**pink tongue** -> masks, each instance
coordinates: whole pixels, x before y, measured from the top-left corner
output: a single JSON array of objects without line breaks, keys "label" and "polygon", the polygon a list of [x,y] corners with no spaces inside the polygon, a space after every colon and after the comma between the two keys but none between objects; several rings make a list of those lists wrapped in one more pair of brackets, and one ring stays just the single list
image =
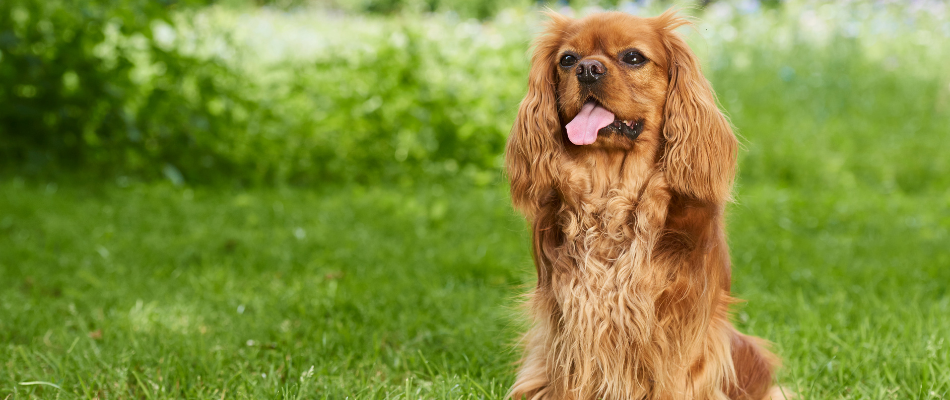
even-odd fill
[{"label": "pink tongue", "polygon": [[593,143],[597,138],[597,132],[604,127],[612,123],[615,119],[614,114],[593,102],[587,102],[573,120],[566,125],[568,136],[571,142],[577,145],[585,145]]}]

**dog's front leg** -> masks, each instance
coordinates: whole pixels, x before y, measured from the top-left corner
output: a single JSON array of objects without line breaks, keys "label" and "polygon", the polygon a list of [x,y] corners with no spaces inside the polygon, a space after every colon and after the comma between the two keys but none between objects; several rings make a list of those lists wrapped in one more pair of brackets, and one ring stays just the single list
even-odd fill
[{"label": "dog's front leg", "polygon": [[510,390],[508,398],[519,400],[542,400],[550,398],[550,383],[547,358],[552,354],[548,342],[549,329],[539,324],[533,327],[524,337],[525,345],[525,354],[514,384]]}]

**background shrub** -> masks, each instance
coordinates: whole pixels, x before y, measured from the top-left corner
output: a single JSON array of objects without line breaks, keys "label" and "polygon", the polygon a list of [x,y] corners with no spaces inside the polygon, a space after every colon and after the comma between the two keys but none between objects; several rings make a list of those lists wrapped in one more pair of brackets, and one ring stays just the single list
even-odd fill
[{"label": "background shrub", "polygon": [[[304,183],[406,179],[423,174],[439,176],[463,170],[485,182],[485,172],[497,164],[509,122],[498,116],[510,113],[520,94],[517,77],[525,69],[523,43],[505,38],[491,26],[445,18],[394,20],[329,17],[319,14],[325,28],[305,34],[316,35],[320,52],[304,57],[261,57],[265,44],[247,42],[255,37],[240,35],[247,28],[271,30],[287,17],[277,11],[249,21],[230,8],[212,8],[200,13],[182,7],[172,15],[170,7],[146,2],[92,3],[84,8],[72,3],[22,0],[4,4],[0,15],[14,21],[3,35],[2,81],[16,83],[0,94],[6,106],[0,120],[1,154],[8,172],[35,174],[80,170],[95,176],[129,176],[150,179],[163,176],[175,182]],[[71,12],[78,7],[89,16]],[[514,32],[525,38],[526,29]],[[338,40],[325,40],[342,33]]]},{"label": "background shrub", "polygon": [[176,49],[163,46],[156,40],[152,27],[169,19],[172,11],[187,12],[186,6],[199,3],[174,3],[140,0],[113,1],[29,0],[12,0],[0,3],[0,102],[0,157],[4,166],[29,173],[84,169],[96,174],[137,173],[153,177],[156,167],[174,158],[178,160],[191,159],[203,138],[197,131],[218,133],[239,128],[200,101],[202,97],[228,95],[228,88],[219,83],[227,80],[230,71],[216,63],[184,55]]},{"label": "background shrub", "polygon": [[[168,179],[177,183],[297,184],[405,182],[463,176],[485,183],[499,176],[504,141],[525,86],[530,39],[542,20],[536,9],[508,9],[485,21],[463,19],[454,13],[420,15],[409,12],[393,17],[343,14],[281,1],[266,4],[295,8],[292,13],[269,7],[250,11],[237,1],[197,9],[198,2],[174,4],[144,1],[12,0],[0,5],[0,102],[0,163],[9,174],[48,174],[77,170],[101,178]],[[910,191],[948,185],[946,157],[906,157],[950,149],[933,137],[948,121],[947,73],[935,67],[950,55],[945,39],[950,33],[944,17],[929,10],[866,2],[820,6],[803,1],[775,4],[715,2],[703,10],[693,46],[708,63],[707,72],[740,134],[747,139],[742,182],[770,181],[824,186],[861,184]],[[620,9],[646,15],[659,12],[663,4],[645,10],[636,3],[624,3]],[[858,125],[842,126],[842,115],[867,115]],[[330,4],[343,9],[358,3]]]}]

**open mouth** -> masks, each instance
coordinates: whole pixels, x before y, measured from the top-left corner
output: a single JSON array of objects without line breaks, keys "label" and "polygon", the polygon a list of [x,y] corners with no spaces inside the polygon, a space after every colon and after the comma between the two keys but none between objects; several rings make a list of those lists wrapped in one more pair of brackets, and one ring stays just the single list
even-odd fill
[{"label": "open mouth", "polygon": [[622,120],[618,118],[611,112],[594,101],[587,101],[578,113],[565,127],[567,131],[569,140],[576,145],[585,145],[594,143],[599,135],[619,134],[624,136],[634,141],[642,132],[644,123],[643,119],[633,120]]}]

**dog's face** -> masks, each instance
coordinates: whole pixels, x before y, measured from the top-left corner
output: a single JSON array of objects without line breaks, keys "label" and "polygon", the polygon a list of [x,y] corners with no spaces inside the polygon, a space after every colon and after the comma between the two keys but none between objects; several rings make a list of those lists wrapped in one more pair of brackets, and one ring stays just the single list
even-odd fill
[{"label": "dog's face", "polygon": [[728,121],[718,108],[709,82],[703,77],[698,60],[675,28],[690,24],[671,10],[657,17],[643,18],[617,12],[597,14],[576,20],[551,12],[548,26],[535,40],[527,93],[521,105],[506,148],[506,165],[515,206],[531,217],[569,192],[582,192],[590,188],[568,177],[582,165],[589,170],[594,168],[608,185],[627,184],[634,177],[661,173],[672,191],[690,198],[721,204],[729,200],[736,159],[737,142]]},{"label": "dog's face", "polygon": [[565,124],[569,141],[575,145],[588,145],[593,148],[616,148],[628,150],[633,147],[636,140],[646,136],[658,137],[663,120],[663,111],[669,86],[668,58],[658,27],[649,19],[618,13],[599,14],[570,23],[560,36],[555,59],[549,61],[556,65],[558,109],[561,122]]}]

